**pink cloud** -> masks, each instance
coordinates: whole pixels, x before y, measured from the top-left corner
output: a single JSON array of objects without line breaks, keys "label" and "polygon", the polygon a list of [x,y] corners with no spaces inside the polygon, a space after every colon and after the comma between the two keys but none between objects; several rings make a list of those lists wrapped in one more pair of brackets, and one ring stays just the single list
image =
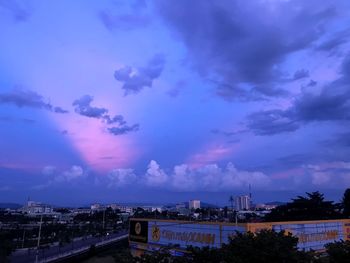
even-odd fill
[{"label": "pink cloud", "polygon": [[123,168],[130,167],[136,160],[140,154],[140,152],[136,146],[134,141],[130,135],[124,135],[116,136],[108,133],[104,124],[97,119],[88,118],[77,115],[65,116],[64,120],[61,118],[56,120],[61,129],[68,130],[67,138],[75,149],[90,168],[100,172],[106,173],[111,170],[117,168]]},{"label": "pink cloud", "polygon": [[189,157],[186,163],[188,163],[189,167],[193,168],[197,168],[203,166],[207,164],[214,163],[218,161],[227,160],[228,157],[232,156],[233,153],[239,148],[239,144],[229,145],[219,144],[213,143],[215,144],[209,144],[205,146],[203,150],[199,153],[194,154]]}]

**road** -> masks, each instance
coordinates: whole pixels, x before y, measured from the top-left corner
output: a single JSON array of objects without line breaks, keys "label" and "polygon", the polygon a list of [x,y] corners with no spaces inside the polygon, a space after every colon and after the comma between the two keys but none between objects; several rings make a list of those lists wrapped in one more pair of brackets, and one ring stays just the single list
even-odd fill
[{"label": "road", "polygon": [[[101,237],[92,237],[85,239],[77,240],[71,243],[67,244],[63,246],[56,245],[52,245],[49,247],[40,249],[38,255],[38,262],[49,262],[48,259],[58,258],[63,255],[68,255],[68,254],[77,252],[83,249],[92,245],[95,245],[102,242],[107,243],[119,237],[125,236],[127,234],[127,230],[111,234],[107,236]],[[12,254],[10,258],[10,263],[30,263],[35,262],[36,258],[36,253],[37,253],[36,249],[26,249],[28,250],[17,251]]]}]

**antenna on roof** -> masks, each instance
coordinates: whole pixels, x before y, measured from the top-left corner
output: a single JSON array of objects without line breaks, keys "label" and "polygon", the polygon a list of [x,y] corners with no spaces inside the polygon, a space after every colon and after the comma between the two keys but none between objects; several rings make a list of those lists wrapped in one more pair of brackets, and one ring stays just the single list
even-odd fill
[{"label": "antenna on roof", "polygon": [[253,202],[252,201],[252,197],[251,188],[251,184],[249,184],[249,193],[250,207],[252,207]]},{"label": "antenna on roof", "polygon": [[249,184],[249,194],[250,200],[252,198],[251,189],[251,184]]}]

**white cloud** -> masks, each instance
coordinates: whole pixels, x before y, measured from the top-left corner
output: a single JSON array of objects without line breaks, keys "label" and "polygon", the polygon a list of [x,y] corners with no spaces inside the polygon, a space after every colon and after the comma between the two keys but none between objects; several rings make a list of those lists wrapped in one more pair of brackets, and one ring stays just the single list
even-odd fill
[{"label": "white cloud", "polygon": [[48,177],[48,181],[44,183],[35,186],[32,188],[38,190],[46,188],[56,183],[69,182],[80,178],[84,178],[86,177],[86,173],[82,167],[77,165],[73,165],[69,170],[63,171],[59,171],[59,169],[54,166],[48,165],[42,168],[42,174]]},{"label": "white cloud", "polygon": [[350,184],[350,162],[341,162],[343,161],[338,162],[334,162],[329,162],[317,164],[318,165],[311,164],[304,166],[307,174],[311,179],[312,184],[317,186],[336,187],[343,187],[344,184]]},{"label": "white cloud", "polygon": [[331,175],[330,173],[326,172],[318,172],[316,171],[312,173],[311,172],[312,182],[315,185],[321,185],[329,183]]},{"label": "white cloud", "polygon": [[64,171],[62,174],[63,179],[70,181],[74,179],[81,178],[83,175],[84,177],[84,171],[82,167],[81,166],[73,165],[68,171]]},{"label": "white cloud", "polygon": [[156,161],[150,161],[146,175],[146,183],[150,186],[161,186],[173,189],[186,191],[193,190],[228,190],[236,188],[246,187],[250,184],[257,188],[262,188],[267,186],[271,183],[271,179],[264,173],[256,171],[250,171],[238,170],[232,163],[228,163],[224,169],[215,164],[206,165],[199,168],[191,169],[187,164],[176,165],[170,175],[167,175],[160,167]]},{"label": "white cloud", "polygon": [[177,189],[188,190],[193,190],[195,185],[196,179],[197,179],[186,164],[182,164],[174,167],[173,173],[171,178],[172,182],[171,183],[173,187]]},{"label": "white cloud", "polygon": [[232,163],[228,163],[225,171],[224,171],[221,183],[222,183],[221,187],[223,188],[228,187],[226,188],[235,187],[242,187],[247,186],[250,184],[257,188],[262,188],[269,185],[271,183],[271,179],[265,174],[261,172],[257,171],[250,171],[238,170]]},{"label": "white cloud", "polygon": [[49,166],[45,166],[42,170],[42,174],[49,176],[49,175],[53,175],[56,171],[56,167],[55,166],[47,165]]},{"label": "white cloud", "polygon": [[117,186],[115,187],[123,186],[127,184],[130,184],[134,182],[136,178],[136,176],[134,173],[133,169],[114,169],[108,174],[108,178],[110,182],[109,185],[110,187]]},{"label": "white cloud", "polygon": [[147,171],[145,176],[146,182],[147,185],[152,186],[159,186],[164,184],[167,183],[167,182],[169,178],[167,174],[162,170],[156,161],[152,160],[151,161],[150,163],[149,163]]}]

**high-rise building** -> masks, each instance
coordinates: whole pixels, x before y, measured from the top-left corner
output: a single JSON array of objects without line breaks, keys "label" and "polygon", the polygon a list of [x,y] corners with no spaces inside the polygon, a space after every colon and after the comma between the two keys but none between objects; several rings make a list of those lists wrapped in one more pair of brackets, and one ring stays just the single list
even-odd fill
[{"label": "high-rise building", "polygon": [[243,195],[241,196],[237,196],[235,199],[235,204],[236,210],[240,211],[243,210],[249,210],[251,206],[251,200],[249,195]]},{"label": "high-rise building", "polygon": [[189,203],[189,209],[195,209],[200,208],[200,200],[190,200]]}]

